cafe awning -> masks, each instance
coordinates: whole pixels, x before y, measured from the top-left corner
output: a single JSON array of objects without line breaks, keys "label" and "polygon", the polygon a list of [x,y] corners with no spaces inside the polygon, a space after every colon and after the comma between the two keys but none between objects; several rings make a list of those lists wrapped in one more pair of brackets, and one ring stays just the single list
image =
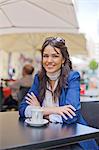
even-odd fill
[{"label": "cafe awning", "polygon": [[17,51],[21,52],[23,51],[40,50],[42,44],[45,38],[49,36],[53,36],[58,37],[56,36],[63,37],[65,39],[66,43],[66,44],[68,47],[70,54],[75,56],[76,55],[87,55],[86,44],[86,40],[84,35],[82,34],[65,33],[22,33],[18,34],[19,33],[15,34],[1,35],[0,36],[0,49],[1,49],[8,52],[12,52]]},{"label": "cafe awning", "polygon": [[86,40],[84,35],[78,33],[78,29],[79,29],[75,11],[74,3],[70,0],[16,0],[0,0],[0,49],[4,50],[8,52],[12,51],[35,50],[39,50],[41,47],[42,43],[47,36],[59,36],[63,37],[66,41],[66,43],[69,48],[71,56],[72,55],[77,55],[82,54],[80,55],[85,55],[87,54],[86,45]]},{"label": "cafe awning", "polygon": [[0,0],[0,34],[27,32],[60,32],[77,33],[78,31],[78,25],[76,16],[75,11],[74,5],[72,1],[73,0]]}]

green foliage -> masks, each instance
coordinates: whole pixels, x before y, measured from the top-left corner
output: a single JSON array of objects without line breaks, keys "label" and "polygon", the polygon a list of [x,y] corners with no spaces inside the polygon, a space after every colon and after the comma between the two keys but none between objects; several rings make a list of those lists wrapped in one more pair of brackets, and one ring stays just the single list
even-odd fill
[{"label": "green foliage", "polygon": [[92,59],[94,60],[91,60],[89,64],[89,68],[94,71],[97,69],[98,69],[98,62],[97,64],[96,60]]}]

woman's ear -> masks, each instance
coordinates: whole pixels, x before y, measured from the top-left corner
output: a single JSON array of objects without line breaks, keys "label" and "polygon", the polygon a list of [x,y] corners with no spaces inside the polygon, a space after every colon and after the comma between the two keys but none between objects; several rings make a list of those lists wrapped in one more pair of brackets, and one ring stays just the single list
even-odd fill
[{"label": "woman's ear", "polygon": [[65,60],[64,58],[62,61],[62,66],[64,64]]}]

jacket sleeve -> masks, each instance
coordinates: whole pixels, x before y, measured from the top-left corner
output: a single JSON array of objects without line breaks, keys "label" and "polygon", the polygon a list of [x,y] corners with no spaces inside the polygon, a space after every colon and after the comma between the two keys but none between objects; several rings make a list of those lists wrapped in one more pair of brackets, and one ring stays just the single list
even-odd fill
[{"label": "jacket sleeve", "polygon": [[72,119],[67,116],[65,116],[69,119],[67,120],[66,121],[63,117],[63,122],[67,122],[65,123],[70,124],[74,122],[77,122],[77,120],[79,116],[81,106],[80,103],[80,75],[77,71],[74,71],[70,72],[68,79],[68,88],[66,88],[64,94],[65,92],[64,101],[64,105],[71,105],[76,109],[75,114],[76,112],[76,117],[75,115]]},{"label": "jacket sleeve", "polygon": [[[34,78],[33,84],[32,85],[28,92],[29,93],[33,92],[37,98],[38,96],[39,90],[38,89],[39,85],[39,81],[37,73]],[[20,117],[25,117],[25,110],[28,105],[26,102],[25,96],[19,106],[19,113]]]}]

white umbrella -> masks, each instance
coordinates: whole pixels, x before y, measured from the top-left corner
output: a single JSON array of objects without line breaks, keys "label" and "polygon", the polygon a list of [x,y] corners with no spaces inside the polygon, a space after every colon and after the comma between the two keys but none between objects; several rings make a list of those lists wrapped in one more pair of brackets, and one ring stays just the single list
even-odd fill
[{"label": "white umbrella", "polygon": [[[40,49],[40,48],[45,37],[50,36],[61,36],[65,39],[68,46],[72,55],[79,53],[86,54],[85,40],[84,35],[80,34],[78,34],[78,25],[76,17],[74,5],[73,6],[72,0],[0,0],[0,50],[7,51],[8,53],[13,52],[13,60],[12,62],[14,66],[14,68],[18,62],[20,66],[20,61],[17,62],[18,58],[17,52],[19,52],[18,54],[22,52],[27,52],[26,54],[26,58],[27,58],[29,54],[32,58],[32,52],[34,57],[36,56],[36,51],[34,50]],[[3,72],[7,70],[7,66],[5,67],[6,64],[2,61],[3,68],[6,68],[1,72]],[[15,69],[20,71],[18,67],[18,70],[17,68]]]},{"label": "white umbrella", "polygon": [[[73,55],[78,53],[85,54],[86,54],[86,40],[83,34],[78,34],[78,25],[76,17],[74,5],[72,1],[73,0],[0,0],[0,35],[1,33],[0,40],[0,49],[11,51],[23,49],[39,49],[42,43],[41,42],[47,35],[50,36],[54,36],[58,34],[56,33],[62,33],[58,35],[63,37],[64,38],[65,38],[67,44],[72,52]],[[19,34],[14,34],[17,33],[26,33],[25,35]],[[32,34],[32,41],[31,38],[31,34],[30,36],[29,33]],[[29,38],[27,37],[27,33],[29,36]],[[4,34],[9,34],[5,36]]]},{"label": "white umbrella", "polygon": [[78,31],[78,25],[75,12],[74,6],[72,2],[72,0],[0,0],[0,34],[18,32],[60,32],[64,32],[77,33]]}]

